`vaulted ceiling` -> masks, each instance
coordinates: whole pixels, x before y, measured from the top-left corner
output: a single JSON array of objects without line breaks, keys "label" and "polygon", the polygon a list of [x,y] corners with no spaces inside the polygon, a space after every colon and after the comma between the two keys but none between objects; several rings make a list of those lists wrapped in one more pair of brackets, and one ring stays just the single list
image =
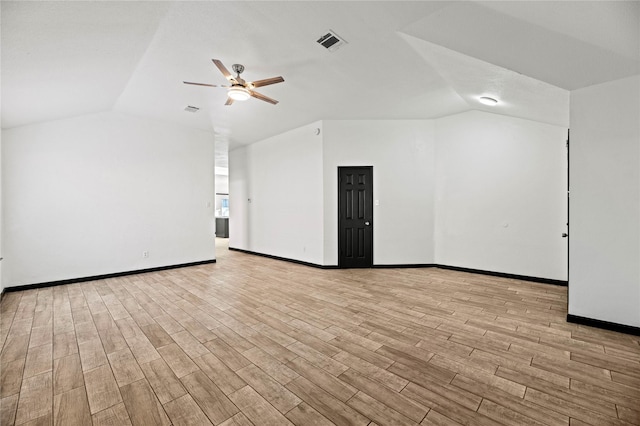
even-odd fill
[{"label": "vaulted ceiling", "polygon": [[[2,128],[111,110],[163,120],[214,132],[217,140],[237,147],[320,119],[412,119],[435,118],[474,108],[568,127],[569,90],[640,73],[640,1],[326,1],[205,1],[152,2],[2,1],[2,94]],[[226,81],[210,60],[221,59],[230,70],[233,62],[245,65],[245,79],[254,80],[283,75],[285,83],[260,88],[260,92],[281,102],[275,106],[255,99],[225,107],[225,89],[183,85],[183,80],[223,85]],[[331,29],[348,43],[332,53],[315,41]],[[483,106],[477,99],[486,94],[502,101],[495,107]],[[201,108],[196,114],[183,111],[188,104]]]}]

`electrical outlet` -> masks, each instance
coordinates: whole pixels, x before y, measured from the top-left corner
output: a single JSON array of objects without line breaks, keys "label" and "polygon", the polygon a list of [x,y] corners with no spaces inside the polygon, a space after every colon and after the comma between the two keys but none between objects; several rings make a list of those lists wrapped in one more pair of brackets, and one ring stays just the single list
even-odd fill
[{"label": "electrical outlet", "polygon": [[147,251],[143,251],[142,256],[144,258],[148,258],[149,256],[149,252]]}]

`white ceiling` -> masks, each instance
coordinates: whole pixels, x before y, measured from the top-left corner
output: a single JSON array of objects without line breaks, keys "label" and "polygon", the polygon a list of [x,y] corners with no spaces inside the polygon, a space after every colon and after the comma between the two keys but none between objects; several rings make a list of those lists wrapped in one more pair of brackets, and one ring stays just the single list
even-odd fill
[{"label": "white ceiling", "polygon": [[[471,1],[327,1],[271,1],[149,2],[125,1],[63,2],[2,1],[2,128],[102,111],[113,110],[177,123],[214,132],[218,143],[233,148],[321,119],[431,119],[476,108],[568,127],[569,90],[640,73],[640,1]],[[282,75],[286,82],[261,88],[260,92],[281,102],[275,106],[255,99],[225,107],[225,89],[183,85],[183,80],[224,85],[225,81],[210,59],[221,59],[230,70],[233,63],[244,64],[247,81]],[[327,51],[315,41],[331,28],[349,43],[334,52]],[[478,95],[498,96],[502,103],[492,108],[477,103]],[[198,114],[183,111],[186,105],[200,106]]]}]

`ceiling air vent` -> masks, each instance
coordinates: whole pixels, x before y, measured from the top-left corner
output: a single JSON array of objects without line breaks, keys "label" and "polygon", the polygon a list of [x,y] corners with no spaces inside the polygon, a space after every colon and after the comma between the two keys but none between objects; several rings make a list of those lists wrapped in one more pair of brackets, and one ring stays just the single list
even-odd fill
[{"label": "ceiling air vent", "polygon": [[324,35],[317,40],[318,43],[327,49],[332,52],[338,49],[347,42],[340,37],[334,32],[330,29],[329,32]]},{"label": "ceiling air vent", "polygon": [[189,105],[184,108],[185,111],[193,113],[198,112],[200,108],[198,107],[193,106]]}]

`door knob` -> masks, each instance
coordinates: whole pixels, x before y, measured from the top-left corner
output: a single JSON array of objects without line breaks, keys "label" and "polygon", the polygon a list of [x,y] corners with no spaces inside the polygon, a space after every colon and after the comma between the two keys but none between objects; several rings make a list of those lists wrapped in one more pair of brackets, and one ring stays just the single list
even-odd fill
[{"label": "door knob", "polygon": [[565,238],[569,237],[568,236],[568,233],[562,233],[562,237]]},{"label": "door knob", "polygon": [[366,226],[369,226],[370,224],[369,220],[368,222],[367,220],[365,223]]}]

